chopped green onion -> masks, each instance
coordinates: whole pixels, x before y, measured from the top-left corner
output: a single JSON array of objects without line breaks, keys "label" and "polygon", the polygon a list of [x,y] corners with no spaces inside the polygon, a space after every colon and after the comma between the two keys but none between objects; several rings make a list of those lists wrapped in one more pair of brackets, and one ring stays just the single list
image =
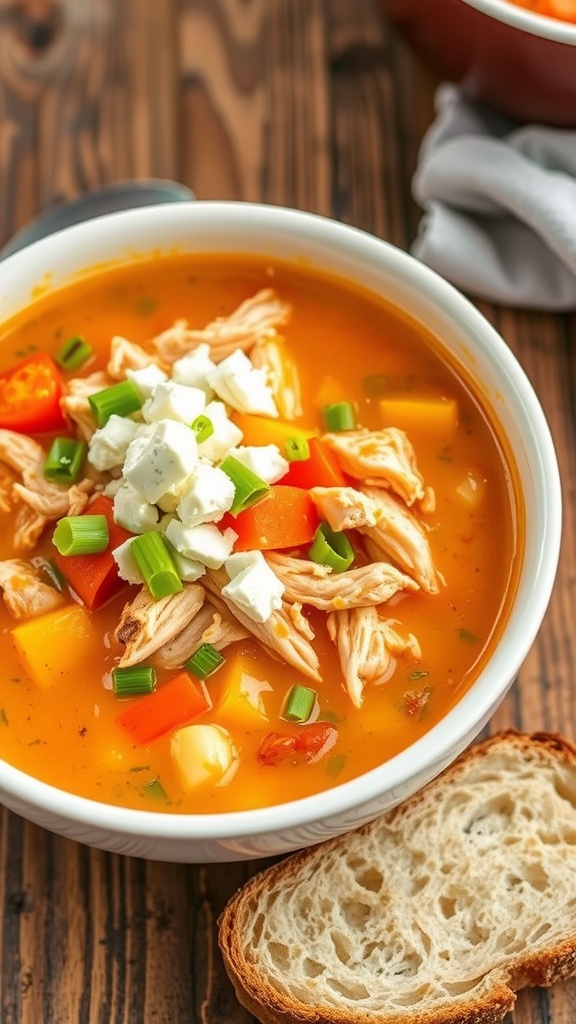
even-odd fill
[{"label": "chopped green onion", "polygon": [[130,380],[124,380],[89,396],[88,401],[99,427],[104,426],[112,414],[126,416],[137,411],[142,407],[142,398],[135,384]]},{"label": "chopped green onion", "polygon": [[173,560],[161,535],[153,530],[134,537],[131,543],[130,550],[134,557],[151,594],[154,599],[159,599],[182,590],[183,585],[180,579]]},{"label": "chopped green onion", "polygon": [[203,643],[185,663],[184,667],[201,679],[206,678],[214,672],[224,663],[225,659],[210,643]]},{"label": "chopped green onion", "polygon": [[92,356],[93,352],[92,348],[88,342],[81,336],[72,336],[64,343],[55,357],[57,364],[65,371],[75,370],[81,366]]},{"label": "chopped green onion", "polygon": [[107,548],[109,541],[109,531],[106,516],[85,514],[83,515],[65,517],[59,520],[54,531],[52,540],[59,553],[64,556],[72,556],[98,553],[103,551]]},{"label": "chopped green onion", "polygon": [[349,402],[339,402],[324,406],[323,411],[324,418],[327,429],[334,432],[352,430],[356,428],[357,422],[354,406]]},{"label": "chopped green onion", "polygon": [[313,542],[308,552],[309,558],[316,563],[330,567],[335,572],[342,572],[349,568],[354,560],[354,552],[349,540],[345,533],[331,530],[327,523],[322,522],[317,529]]},{"label": "chopped green onion", "polygon": [[52,443],[44,464],[44,475],[46,479],[59,483],[71,484],[76,481],[82,468],[86,453],[86,445],[82,442],[73,438],[57,437]]},{"label": "chopped green onion", "polygon": [[195,418],[190,427],[195,431],[197,443],[200,444],[213,435],[214,431],[214,427],[212,421],[205,415],[201,414]]},{"label": "chopped green onion", "polygon": [[268,484],[232,456],[228,456],[218,467],[223,470],[233,482],[235,489],[234,499],[230,512],[235,515],[256,503],[267,494],[270,488]]},{"label": "chopped green onion", "polygon": [[285,456],[288,462],[297,461],[304,461],[310,458],[310,451],[307,439],[299,436],[288,439],[285,443]]},{"label": "chopped green onion", "polygon": [[315,704],[317,696],[316,692],[312,689],[296,683],[290,690],[287,697],[282,717],[290,721],[305,722],[309,719]]},{"label": "chopped green onion", "polygon": [[137,665],[123,668],[119,667],[113,668],[112,672],[113,690],[116,695],[122,697],[153,693],[156,688],[156,673],[153,667]]}]

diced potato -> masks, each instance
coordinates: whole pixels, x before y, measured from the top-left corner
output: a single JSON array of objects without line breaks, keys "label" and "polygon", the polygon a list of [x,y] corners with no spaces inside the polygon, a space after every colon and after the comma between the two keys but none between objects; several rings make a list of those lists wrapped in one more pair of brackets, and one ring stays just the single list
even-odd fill
[{"label": "diced potato", "polygon": [[282,452],[286,441],[297,436],[310,437],[315,436],[318,432],[293,423],[285,422],[258,415],[238,412],[233,412],[230,417],[243,433],[242,445],[247,446],[257,445],[276,444]]},{"label": "diced potato", "polygon": [[227,659],[224,669],[225,675],[222,670],[220,675],[221,685],[220,698],[217,702],[217,710],[220,718],[225,718],[242,728],[249,729],[268,720],[262,694],[272,690],[272,686],[267,680],[262,678],[263,668],[260,662],[254,657],[246,653],[238,652]]},{"label": "diced potato", "polygon": [[237,761],[237,753],[227,730],[220,726],[214,725],[193,724],[179,729],[173,736],[170,743],[170,752],[185,787],[191,789],[209,781],[217,785]]},{"label": "diced potato", "polygon": [[13,640],[20,657],[32,679],[39,687],[48,688],[61,683],[82,683],[85,675],[85,666],[91,662],[97,663],[102,657],[102,641],[99,631],[93,627],[88,613],[80,605],[70,605],[26,622],[14,628],[11,632]]},{"label": "diced potato", "polygon": [[479,507],[484,497],[486,482],[484,478],[476,471],[469,470],[466,477],[456,488],[456,494],[461,503],[473,510]]},{"label": "diced potato", "polygon": [[380,400],[379,405],[382,427],[396,427],[403,430],[409,435],[413,432],[425,432],[429,434],[434,433],[443,437],[448,437],[454,432],[458,419],[458,406],[455,399],[442,398],[428,399],[398,398],[386,398]]}]

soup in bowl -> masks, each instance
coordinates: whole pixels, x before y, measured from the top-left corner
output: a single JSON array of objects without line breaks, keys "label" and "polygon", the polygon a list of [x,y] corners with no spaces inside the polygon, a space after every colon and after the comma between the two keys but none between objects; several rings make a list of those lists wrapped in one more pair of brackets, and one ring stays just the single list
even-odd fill
[{"label": "soup in bowl", "polygon": [[557,466],[545,418],[525,375],[505,344],[467,300],[413,258],[364,233],[313,215],[247,204],[193,203],[117,214],[70,228],[4,262],[1,287],[0,465],[3,526],[0,557],[3,682],[1,796],[8,807],[55,831],[114,851],[161,859],[211,861],[281,853],[345,831],[388,809],[438,773],[482,728],[510,685],[535,636],[549,599],[558,557],[561,512]]}]

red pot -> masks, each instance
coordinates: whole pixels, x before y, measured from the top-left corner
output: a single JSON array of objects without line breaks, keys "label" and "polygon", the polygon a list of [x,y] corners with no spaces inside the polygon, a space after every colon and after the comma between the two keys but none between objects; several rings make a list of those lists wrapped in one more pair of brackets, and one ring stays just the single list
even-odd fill
[{"label": "red pot", "polygon": [[467,95],[499,111],[524,121],[576,127],[576,25],[537,15],[503,0],[380,0],[382,8],[418,53],[442,76],[459,83]]}]

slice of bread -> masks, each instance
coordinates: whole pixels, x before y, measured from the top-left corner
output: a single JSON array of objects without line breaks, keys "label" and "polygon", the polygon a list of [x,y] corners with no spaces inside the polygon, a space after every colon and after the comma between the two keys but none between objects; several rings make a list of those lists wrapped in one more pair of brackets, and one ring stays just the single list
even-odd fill
[{"label": "slice of bread", "polygon": [[576,747],[556,735],[507,732],[473,746],[437,779],[396,809],[358,830],[299,853],[268,868],[249,881],[230,901],[219,920],[219,941],[225,965],[241,1003],[267,1024],[498,1024],[515,1003],[515,991],[526,985],[547,985],[576,973]]}]

